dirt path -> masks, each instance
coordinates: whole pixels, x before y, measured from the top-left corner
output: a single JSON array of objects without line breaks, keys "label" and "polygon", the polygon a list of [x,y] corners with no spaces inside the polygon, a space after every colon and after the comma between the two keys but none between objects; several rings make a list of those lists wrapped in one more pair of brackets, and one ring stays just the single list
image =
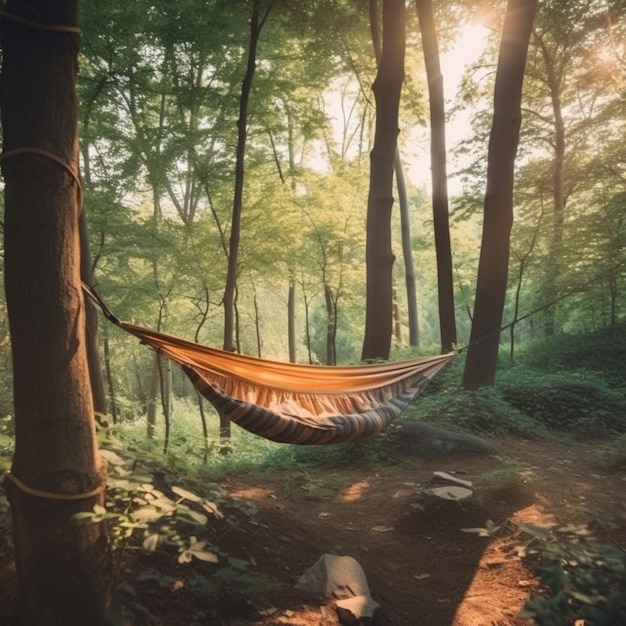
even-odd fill
[{"label": "dirt path", "polygon": [[[236,543],[243,557],[282,583],[273,598],[274,614],[243,623],[259,624],[330,625],[338,623],[335,613],[326,603],[312,604],[292,589],[298,577],[324,553],[353,556],[364,568],[373,598],[382,606],[376,623],[403,626],[422,625],[445,626],[519,626],[532,623],[516,616],[536,587],[534,578],[511,553],[517,525],[558,523],[599,524],[605,538],[626,547],[626,509],[617,495],[623,491],[625,475],[607,475],[589,463],[594,444],[569,447],[538,442],[498,441],[499,458],[420,460],[418,469],[381,468],[375,471],[350,470],[293,472],[255,479],[249,477],[229,479],[223,486],[228,493],[254,502],[259,509],[258,523],[253,532],[241,533]],[[433,502],[420,497],[416,490],[428,484],[435,471],[445,471],[475,483],[475,495],[467,504]],[[462,532],[462,528],[484,527],[489,519],[502,529],[492,538]]]},{"label": "dirt path", "polygon": [[[496,441],[498,455],[482,458],[417,460],[415,468],[390,466],[371,468],[293,470],[268,474],[233,476],[219,482],[221,491],[229,496],[223,509],[224,519],[212,519],[200,539],[220,549],[220,566],[196,560],[182,566],[169,554],[144,555],[139,549],[127,549],[120,573],[125,604],[134,614],[122,623],[137,626],[337,626],[339,622],[333,601],[303,593],[294,587],[299,577],[325,553],[354,557],[363,568],[373,599],[381,605],[373,623],[382,626],[531,626],[531,621],[518,618],[519,611],[537,589],[536,580],[511,550],[520,543],[519,524],[587,524],[603,543],[613,543],[626,550],[626,508],[623,501],[626,473],[608,474],[593,464],[590,457],[600,444],[588,443],[571,446],[513,440]],[[444,471],[473,483],[475,493],[469,501],[448,503],[423,497],[419,490],[428,486],[435,471]],[[8,559],[0,570],[0,603],[6,604],[14,583],[14,572]],[[273,583],[270,593],[253,597],[258,588],[248,572],[258,572]],[[486,538],[461,529],[487,527],[489,519],[498,529]],[[212,580],[222,575],[217,597]]]}]

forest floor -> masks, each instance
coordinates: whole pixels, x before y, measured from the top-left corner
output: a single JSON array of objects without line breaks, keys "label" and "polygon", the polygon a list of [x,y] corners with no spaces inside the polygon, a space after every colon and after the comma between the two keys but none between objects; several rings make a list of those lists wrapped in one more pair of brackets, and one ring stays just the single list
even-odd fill
[{"label": "forest floor", "polygon": [[[626,505],[623,498],[626,473],[606,473],[591,460],[601,442],[564,444],[508,439],[493,442],[499,454],[478,458],[444,458],[418,459],[403,466],[297,469],[268,473],[233,475],[219,482],[220,489],[238,505],[229,509],[228,498],[220,508],[226,517],[210,521],[208,535],[202,538],[236,561],[222,573],[219,601],[203,599],[195,573],[215,571],[216,565],[199,561],[180,566],[172,556],[126,551],[121,570],[122,585],[135,616],[123,623],[156,626],[230,625],[235,626],[334,626],[340,623],[334,601],[297,590],[296,580],[324,554],[347,555],[356,559],[364,571],[372,597],[380,606],[372,623],[387,626],[528,626],[533,622],[518,616],[525,603],[540,590],[537,580],[516,555],[514,548],[529,540],[519,529],[519,525],[584,524],[601,541],[626,549]],[[445,502],[422,496],[419,489],[427,487],[435,471],[443,471],[473,483],[474,495],[465,502]],[[489,526],[489,519],[497,528],[487,537],[461,530]],[[272,584],[261,594],[257,579],[248,576],[256,572]]]},{"label": "forest floor", "polygon": [[[373,624],[404,626],[525,626],[533,623],[517,616],[528,599],[539,590],[538,582],[512,549],[528,540],[517,529],[522,524],[585,525],[602,542],[615,544],[626,550],[626,503],[622,497],[626,484],[626,473],[612,474],[599,470],[592,459],[601,442],[568,445],[511,439],[494,442],[499,454],[482,458],[445,458],[419,459],[415,468],[385,466],[373,469],[310,469],[230,477],[219,484],[225,493],[253,504],[257,512],[237,525],[216,524],[213,544],[270,579],[275,585],[262,604],[251,607],[246,616],[236,615],[241,604],[235,601],[226,617],[228,599],[211,621],[193,618],[193,607],[184,593],[185,577],[172,572],[177,590],[155,596],[149,606],[153,618],[148,623],[162,625],[205,623],[268,626],[333,626],[340,623],[333,601],[308,595],[295,589],[296,580],[324,554],[347,555],[356,559],[364,571],[372,597],[380,606]],[[468,502],[443,502],[426,499],[417,492],[428,485],[435,471],[443,471],[473,482],[475,494]],[[461,531],[465,528],[486,527],[488,519],[501,528],[490,537]],[[138,568],[147,567],[146,558],[126,563],[125,577],[136,577]]]}]

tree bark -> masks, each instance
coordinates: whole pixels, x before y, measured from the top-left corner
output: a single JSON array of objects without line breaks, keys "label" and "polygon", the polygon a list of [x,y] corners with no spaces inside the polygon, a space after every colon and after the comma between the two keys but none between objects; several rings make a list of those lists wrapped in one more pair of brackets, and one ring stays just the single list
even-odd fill
[{"label": "tree bark", "polygon": [[[407,320],[409,331],[409,345],[416,348],[419,344],[419,324],[418,305],[415,267],[413,257],[411,234],[408,195],[402,162],[399,150],[396,148],[394,160],[394,169],[397,189],[401,228],[402,251],[405,269],[405,282],[407,301]],[[397,293],[394,301],[397,306]]]},{"label": "tree bark", "polygon": [[[407,319],[409,330],[409,345],[415,347],[419,346],[419,322],[417,301],[416,277],[411,244],[411,234],[408,196],[402,161],[399,149],[396,145],[394,160],[394,170],[398,195],[399,212],[400,216],[402,248],[405,271],[405,280],[407,300]],[[382,52],[378,14],[378,0],[369,0],[370,29],[377,66],[379,65]],[[399,310],[395,285],[393,285],[393,310],[396,342],[400,343],[399,320]]]},{"label": "tree bark", "polygon": [[260,0],[253,0],[250,24],[250,37],[246,70],[242,85],[239,106],[239,117],[237,122],[238,136],[236,157],[234,195],[228,258],[227,279],[223,298],[224,310],[224,337],[223,346],[224,350],[235,351],[235,296],[239,266],[239,251],[242,210],[243,206],[244,166],[247,138],[248,106],[256,65],[256,54],[260,33],[269,11],[261,18],[260,13]]},{"label": "tree bark", "polygon": [[154,356],[149,385],[147,405],[146,437],[149,439],[154,439],[156,430],[158,398],[157,397],[159,389],[159,356],[155,352]]},{"label": "tree bark", "polygon": [[[89,306],[85,310],[86,325],[87,354],[94,411],[102,416],[107,415],[108,409],[101,363],[100,358],[98,332],[98,313],[95,307]],[[86,216],[83,208],[80,215],[79,220],[81,255],[81,280],[88,285],[93,285],[93,276],[91,268],[91,258],[89,246]]]},{"label": "tree bark", "polygon": [[294,364],[297,360],[296,337],[295,313],[296,305],[296,287],[295,280],[292,275],[289,280],[287,312],[288,322],[288,337],[289,357],[289,361]]},{"label": "tree bark", "polygon": [[510,234],[513,221],[513,202],[514,168],[521,122],[521,96],[528,46],[538,0],[509,0],[504,21],[494,92],[494,114],[489,144],[486,194],[484,202],[484,218],[474,311],[468,352],[463,377],[464,389],[473,390],[494,384],[501,324],[506,294],[510,245]]},{"label": "tree bark", "polygon": [[453,270],[449,223],[445,119],[445,108],[443,76],[441,72],[437,36],[433,13],[432,0],[415,0],[419,21],[428,85],[431,133],[431,172],[433,217],[435,244],[437,263],[437,277],[441,346],[442,352],[449,352],[457,341],[456,319],[454,302]]},{"label": "tree bark", "polygon": [[[554,118],[554,132],[553,145],[554,149],[553,170],[553,201],[554,213],[552,242],[548,257],[549,262],[546,268],[546,283],[544,290],[547,298],[551,299],[558,294],[557,280],[562,253],[561,248],[563,240],[564,216],[566,203],[565,184],[565,157],[566,137],[562,103],[561,99],[562,77],[557,70],[554,58],[540,33],[534,32],[535,40],[543,58],[546,74],[546,83],[549,90]],[[556,320],[556,307],[548,307],[544,316],[544,330],[547,335],[554,335]]]},{"label": "tree bark", "polygon": [[365,331],[362,355],[363,360],[379,358],[388,359],[391,345],[393,319],[392,310],[392,271],[394,260],[391,244],[391,212],[393,204],[393,167],[397,144],[399,103],[404,74],[405,32],[405,4],[403,0],[383,0],[383,44],[379,67],[373,87],[377,110],[374,145],[370,157],[370,183],[367,212],[366,260],[366,310]]},{"label": "tree bark", "polygon": [[85,334],[85,312],[80,279],[79,190],[76,91],[78,35],[71,31],[41,31],[36,24],[76,26],[77,0],[17,0],[4,5],[5,12],[37,22],[31,26],[4,16],[1,26],[3,56],[0,96],[4,146],[2,169],[5,180],[5,283],[13,359],[15,416],[15,450],[11,476],[22,482],[7,480],[7,494],[11,504],[22,625],[68,626],[103,623],[110,601],[110,563],[106,537],[101,525],[72,525],[71,515],[103,503],[107,467],[97,451]]}]

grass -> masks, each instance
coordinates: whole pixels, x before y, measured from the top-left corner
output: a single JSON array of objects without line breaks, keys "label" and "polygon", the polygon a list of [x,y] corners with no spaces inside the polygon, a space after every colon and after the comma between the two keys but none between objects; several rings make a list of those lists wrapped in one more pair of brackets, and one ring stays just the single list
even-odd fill
[{"label": "grass", "polygon": [[612,334],[606,332],[574,337],[563,335],[527,344],[519,351],[514,365],[503,357],[499,364],[495,386],[472,392],[463,390],[460,384],[464,360],[458,359],[439,375],[421,400],[417,402],[407,411],[407,415],[445,427],[452,428],[479,435],[496,436],[520,436],[534,439],[555,440],[588,439],[592,437],[618,436],[626,432],[626,360],[622,357],[626,352],[626,332],[616,332]]},{"label": "grass", "polygon": [[399,465],[408,461],[400,452],[391,452],[385,444],[385,436],[374,437],[362,442],[321,446],[304,446],[276,443],[252,434],[233,424],[227,445],[220,439],[217,414],[209,413],[209,419],[214,431],[213,436],[205,441],[196,405],[177,398],[174,403],[170,441],[167,453],[163,454],[164,428],[162,424],[157,424],[154,439],[146,439],[146,417],[100,430],[100,442],[114,448],[122,445],[128,451],[142,458],[157,458],[180,470],[205,471],[217,476],[232,473],[266,472],[320,467],[337,468],[358,465],[362,466]]},{"label": "grass", "polygon": [[[623,382],[626,378],[626,361],[621,356],[626,348],[626,341],[620,335],[596,334],[579,337],[562,335],[520,347],[514,365],[503,359],[498,368],[496,386],[471,392],[461,388],[463,359],[457,359],[438,375],[422,397],[405,412],[404,417],[424,421],[448,429],[490,438],[512,436],[538,440],[561,441],[594,437],[616,437],[614,445],[598,453],[597,463],[617,468],[623,467],[626,459],[626,441],[619,436],[626,433],[626,395]],[[155,440],[146,440],[145,416],[110,428],[109,435],[120,438],[131,452],[148,457],[156,457],[181,470],[201,470],[216,475],[232,473],[260,472],[321,467],[337,468],[354,465],[370,466],[409,463],[408,457],[392,449],[385,434],[360,443],[323,446],[299,446],[275,443],[251,434],[233,425],[231,438],[226,446],[219,436],[217,415],[209,413],[210,439],[204,440],[196,403],[179,397],[174,403],[170,441],[167,454],[163,454],[163,424],[157,425]]]}]

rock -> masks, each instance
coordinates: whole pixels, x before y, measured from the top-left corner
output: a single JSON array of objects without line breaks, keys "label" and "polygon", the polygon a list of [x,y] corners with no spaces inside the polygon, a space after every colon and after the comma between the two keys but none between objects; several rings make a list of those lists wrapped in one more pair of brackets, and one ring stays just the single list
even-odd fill
[{"label": "rock", "polygon": [[469,434],[452,432],[421,422],[405,420],[398,420],[396,429],[391,435],[392,439],[402,451],[417,457],[456,456],[483,456],[496,453],[495,448],[482,438]]},{"label": "rock", "polygon": [[336,601],[337,612],[340,620],[343,624],[352,625],[362,624],[366,621],[372,620],[374,613],[380,605],[369,597],[361,595],[351,598]]},{"label": "rock", "polygon": [[368,585],[363,569],[353,557],[325,554],[310,568],[300,577],[296,585],[298,589],[336,599],[337,613],[343,624],[360,624],[364,620],[370,620],[380,605],[371,599]]}]

